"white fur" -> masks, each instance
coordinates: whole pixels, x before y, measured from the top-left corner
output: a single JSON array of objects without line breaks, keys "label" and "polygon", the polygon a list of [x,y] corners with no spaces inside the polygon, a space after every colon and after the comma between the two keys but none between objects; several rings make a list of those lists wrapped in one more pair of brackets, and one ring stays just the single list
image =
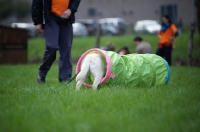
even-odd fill
[{"label": "white fur", "polygon": [[81,70],[77,76],[76,79],[77,84],[76,85],[76,90],[80,90],[81,85],[82,85],[85,80],[91,73],[94,78],[94,81],[92,87],[95,91],[96,90],[102,79],[104,75],[104,64],[101,58],[100,54],[96,53],[91,53],[93,54],[88,54],[84,59],[81,65]]}]

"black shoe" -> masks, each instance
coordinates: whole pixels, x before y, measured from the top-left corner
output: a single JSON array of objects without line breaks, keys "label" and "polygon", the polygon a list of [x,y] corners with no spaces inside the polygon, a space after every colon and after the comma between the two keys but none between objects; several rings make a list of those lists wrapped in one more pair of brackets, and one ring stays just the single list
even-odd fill
[{"label": "black shoe", "polygon": [[67,83],[71,80],[69,79],[60,79],[59,77],[59,82],[62,83]]},{"label": "black shoe", "polygon": [[44,84],[45,82],[45,77],[42,77],[39,75],[38,74],[37,81],[39,84]]}]

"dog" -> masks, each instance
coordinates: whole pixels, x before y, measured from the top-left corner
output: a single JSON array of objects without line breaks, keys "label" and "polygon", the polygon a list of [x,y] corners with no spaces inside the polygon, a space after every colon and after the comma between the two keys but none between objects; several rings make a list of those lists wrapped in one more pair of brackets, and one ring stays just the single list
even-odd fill
[{"label": "dog", "polygon": [[86,78],[90,75],[92,75],[94,77],[94,81],[92,85],[92,89],[95,90],[97,90],[97,88],[100,83],[102,79],[105,74],[104,68],[104,64],[100,54],[95,52],[93,53],[91,53],[86,56],[85,57],[82,63],[81,64],[81,69],[80,71],[76,77],[76,90],[80,90],[80,89]]},{"label": "dog", "polygon": [[[88,50],[82,54],[77,63],[76,70],[76,75],[74,78],[76,77],[77,84],[76,85],[76,90],[79,90],[82,84],[87,87],[93,88],[95,91],[100,84],[108,85],[112,84],[116,85],[135,86],[139,86],[150,87],[156,85],[167,84],[170,78],[170,69],[168,63],[161,57],[154,54],[134,54],[120,55],[115,52],[109,51],[105,51],[97,48],[93,48]],[[88,79],[92,80],[93,84],[92,85],[90,81],[88,85]]]}]

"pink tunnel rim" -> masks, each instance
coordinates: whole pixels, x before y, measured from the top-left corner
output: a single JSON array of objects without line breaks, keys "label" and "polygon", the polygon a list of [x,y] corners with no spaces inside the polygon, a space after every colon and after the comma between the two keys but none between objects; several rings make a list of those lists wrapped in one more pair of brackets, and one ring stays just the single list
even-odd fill
[{"label": "pink tunnel rim", "polygon": [[[81,66],[81,64],[85,56],[91,52],[94,52],[95,51],[100,53],[105,56],[106,60],[106,65],[107,63],[106,67],[107,71],[106,69],[106,73],[105,75],[102,79],[100,83],[101,84],[105,83],[107,79],[112,78],[116,77],[114,76],[116,75],[112,74],[112,62],[110,58],[106,53],[105,51],[101,50],[98,48],[93,48],[89,50],[88,50],[84,53],[82,54],[77,63],[76,69],[76,73],[80,72]],[[84,82],[83,85],[88,87],[91,88],[92,88],[92,84],[88,84]]]}]

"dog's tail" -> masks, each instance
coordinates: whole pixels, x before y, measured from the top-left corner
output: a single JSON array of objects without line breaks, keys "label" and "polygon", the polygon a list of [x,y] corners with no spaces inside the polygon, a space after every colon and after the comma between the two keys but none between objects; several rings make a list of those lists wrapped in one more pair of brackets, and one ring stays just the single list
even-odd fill
[{"label": "dog's tail", "polygon": [[76,82],[78,82],[80,80],[85,80],[86,77],[90,67],[89,64],[90,66],[91,56],[87,55],[83,61],[81,65],[81,70],[76,77]]}]

